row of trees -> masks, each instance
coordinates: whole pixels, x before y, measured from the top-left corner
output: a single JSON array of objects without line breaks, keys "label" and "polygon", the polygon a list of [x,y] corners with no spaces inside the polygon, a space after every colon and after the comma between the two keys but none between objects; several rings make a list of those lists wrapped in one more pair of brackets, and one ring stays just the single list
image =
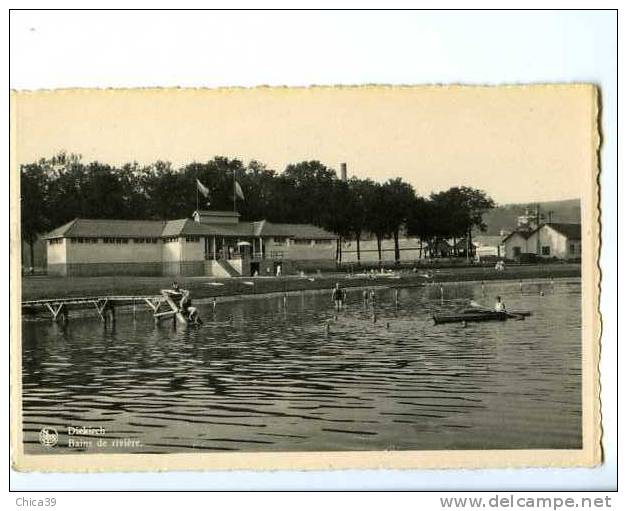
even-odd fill
[{"label": "row of trees", "polygon": [[[288,165],[281,174],[254,160],[245,165],[241,160],[218,157],[204,163],[194,162],[175,170],[167,161],[143,166],[133,162],[117,167],[97,162],[84,163],[79,155],[62,153],[51,158],[21,166],[21,221],[23,239],[32,246],[38,235],[78,217],[91,218],[164,219],[189,217],[196,204],[198,179],[209,188],[209,201],[201,195],[200,208],[228,210],[233,208],[233,178],[237,180],[243,189],[245,201],[238,201],[237,208],[244,220],[266,219],[272,222],[311,223],[332,231],[343,239],[355,239],[359,258],[359,243],[365,237],[375,236],[381,260],[381,240],[391,237],[395,241],[395,259],[400,260],[399,238],[402,233],[416,237],[433,247],[440,239],[463,238],[470,240],[473,228],[483,230],[482,214],[496,204],[482,191],[467,187],[455,187],[426,198],[417,196],[412,186],[400,178],[390,179],[382,183],[354,177],[347,181],[340,180],[334,170],[317,161],[307,161]],[[338,259],[341,260],[341,242],[338,242]]]}]

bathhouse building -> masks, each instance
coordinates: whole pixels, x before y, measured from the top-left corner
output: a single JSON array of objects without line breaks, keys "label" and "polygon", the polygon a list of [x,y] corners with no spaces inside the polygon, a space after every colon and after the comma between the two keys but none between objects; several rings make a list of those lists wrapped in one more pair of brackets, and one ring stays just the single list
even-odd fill
[{"label": "bathhouse building", "polygon": [[252,222],[240,221],[238,213],[225,211],[195,211],[192,218],[167,221],[75,219],[45,235],[47,243],[47,274],[67,276],[130,275],[156,276],[161,275],[208,276],[223,277],[249,275],[271,275],[293,273],[302,269],[327,269],[335,266],[335,253],[337,236],[313,225],[273,223],[264,220]]},{"label": "bathhouse building", "polygon": [[581,225],[566,223],[546,223],[532,230],[515,230],[503,239],[504,255],[506,259],[519,259],[526,254],[533,254],[537,257],[543,258],[576,259],[581,259]]}]

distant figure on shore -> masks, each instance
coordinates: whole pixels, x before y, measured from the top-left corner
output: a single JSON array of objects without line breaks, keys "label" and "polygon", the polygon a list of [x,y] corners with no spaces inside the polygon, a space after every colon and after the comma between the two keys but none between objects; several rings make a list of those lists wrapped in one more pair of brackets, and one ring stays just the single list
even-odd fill
[{"label": "distant figure on shore", "polygon": [[369,299],[371,302],[373,306],[375,303],[376,296],[375,291],[374,289],[370,289],[369,294]]},{"label": "distant figure on shore", "polygon": [[504,261],[500,260],[496,262],[495,269],[497,272],[501,272],[505,270],[505,265]]},{"label": "distant figure on shore", "polygon": [[368,304],[369,298],[369,291],[368,289],[364,289],[362,293],[363,302],[366,304]]},{"label": "distant figure on shore", "polygon": [[494,308],[495,312],[506,312],[506,308],[505,305],[500,296],[497,296],[496,298],[496,302]]},{"label": "distant figure on shore", "polygon": [[333,290],[332,294],[332,298],[334,302],[336,310],[341,310],[343,306],[345,299],[345,294],[344,290],[340,287],[340,283],[337,281]]}]

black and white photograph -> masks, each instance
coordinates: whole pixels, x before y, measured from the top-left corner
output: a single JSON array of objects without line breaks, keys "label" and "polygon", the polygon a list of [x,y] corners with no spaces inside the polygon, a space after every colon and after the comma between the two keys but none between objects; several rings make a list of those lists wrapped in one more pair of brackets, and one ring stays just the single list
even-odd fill
[{"label": "black and white photograph", "polygon": [[289,466],[333,466],[497,466],[506,464],[593,465],[600,461],[598,395],[595,366],[598,354],[598,212],[597,208],[598,90],[583,83],[497,87],[402,86],[24,91],[12,94],[15,165],[19,174],[20,296],[17,454],[24,467],[61,466],[66,458],[84,469],[149,462],[157,468],[166,454],[197,454],[175,466],[242,466],[243,460],[269,468]]}]

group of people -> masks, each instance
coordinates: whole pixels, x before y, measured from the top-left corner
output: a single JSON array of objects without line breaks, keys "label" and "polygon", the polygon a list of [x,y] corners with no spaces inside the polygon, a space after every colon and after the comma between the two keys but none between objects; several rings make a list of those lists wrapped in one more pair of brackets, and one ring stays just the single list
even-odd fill
[{"label": "group of people", "polygon": [[[342,309],[346,301],[346,290],[342,288],[338,281],[332,291],[332,299],[334,303],[335,307],[338,311]],[[362,293],[363,302],[366,304],[370,303],[374,305],[376,297],[375,290],[373,289],[364,289]]]}]

